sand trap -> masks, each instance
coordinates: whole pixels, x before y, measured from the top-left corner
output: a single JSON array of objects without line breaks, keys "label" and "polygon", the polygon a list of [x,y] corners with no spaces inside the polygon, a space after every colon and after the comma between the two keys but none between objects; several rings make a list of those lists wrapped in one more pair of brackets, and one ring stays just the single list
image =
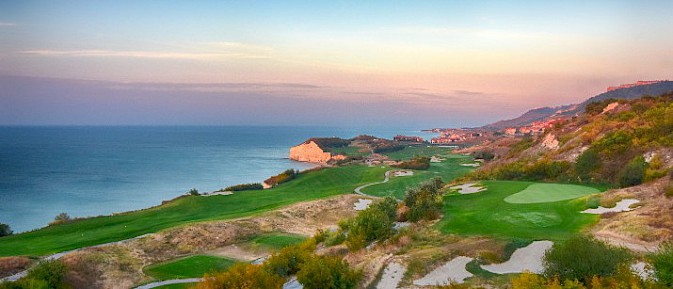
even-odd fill
[{"label": "sand trap", "polygon": [[395,178],[396,177],[413,176],[414,172],[412,171],[395,171],[394,174]]},{"label": "sand trap", "polygon": [[517,249],[508,261],[500,264],[486,265],[482,265],[481,268],[487,271],[498,274],[519,273],[526,271],[539,274],[543,272],[544,269],[543,264],[543,259],[545,252],[551,248],[554,243],[550,241],[535,241],[526,247]]},{"label": "sand trap", "polygon": [[463,194],[470,194],[480,192],[486,190],[486,188],[485,188],[480,185],[476,183],[466,183],[466,184],[450,187],[450,189],[454,190],[458,190],[458,193]]},{"label": "sand trap", "polygon": [[445,159],[435,156],[432,156],[430,160],[430,162],[435,163],[439,163],[445,160]]},{"label": "sand trap", "polygon": [[354,210],[359,211],[361,211],[367,209],[373,201],[368,199],[358,199],[358,203],[357,201],[354,205]]},{"label": "sand trap", "polygon": [[602,214],[612,212],[625,212],[634,210],[634,208],[630,208],[631,205],[635,204],[640,203],[640,200],[636,199],[624,199],[618,202],[617,202],[615,207],[611,208],[606,208],[601,206],[595,209],[589,209],[582,211],[582,213],[593,214]]},{"label": "sand trap", "polygon": [[396,289],[400,282],[406,269],[403,265],[395,262],[392,262],[384,269],[383,274],[381,279],[376,286],[376,289]]},{"label": "sand trap", "polygon": [[470,167],[479,167],[480,165],[480,163],[468,163],[466,164],[461,164],[461,166]]},{"label": "sand trap", "polygon": [[284,283],[282,289],[303,289],[303,285],[296,280],[296,277],[291,278],[288,282]]},{"label": "sand trap", "polygon": [[633,264],[630,266],[631,271],[640,277],[644,280],[653,279],[654,277],[654,272],[650,269],[646,268],[646,263],[642,262],[638,262]]},{"label": "sand trap", "polygon": [[466,265],[474,259],[472,258],[463,256],[459,256],[434,270],[422,278],[418,279],[413,282],[414,285],[423,286],[446,285],[450,284],[451,282],[458,283],[463,283],[465,279],[474,276],[464,268]]},{"label": "sand trap", "polygon": [[393,228],[395,230],[399,230],[403,228],[409,227],[412,224],[408,222],[395,222]]}]

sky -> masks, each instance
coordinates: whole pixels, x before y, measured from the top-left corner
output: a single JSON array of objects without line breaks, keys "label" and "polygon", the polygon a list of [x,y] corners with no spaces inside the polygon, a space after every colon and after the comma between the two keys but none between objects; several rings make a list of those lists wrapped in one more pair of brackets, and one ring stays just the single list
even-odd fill
[{"label": "sky", "polygon": [[604,91],[607,86],[640,80],[673,79],[673,29],[673,1],[118,1],[4,1],[0,5],[0,125],[355,125],[425,127],[475,126],[518,115],[531,108],[576,103]]}]

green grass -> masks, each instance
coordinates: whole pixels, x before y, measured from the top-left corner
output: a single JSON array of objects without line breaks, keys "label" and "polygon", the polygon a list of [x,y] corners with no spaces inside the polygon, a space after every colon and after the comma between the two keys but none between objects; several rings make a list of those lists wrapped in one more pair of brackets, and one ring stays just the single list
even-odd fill
[{"label": "green grass", "polygon": [[252,246],[259,247],[263,247],[268,248],[274,250],[278,250],[288,246],[297,244],[303,242],[306,238],[305,236],[292,234],[280,233],[272,233],[260,235],[254,238],[249,242]]},{"label": "green grass", "polygon": [[475,169],[471,167],[462,166],[459,164],[472,162],[472,158],[468,156],[452,154],[445,154],[441,155],[435,154],[446,160],[439,163],[430,163],[430,168],[427,170],[414,170],[414,176],[394,177],[393,175],[388,183],[380,184],[367,187],[362,190],[363,193],[381,197],[392,196],[403,200],[405,192],[408,188],[417,187],[420,182],[436,177],[440,177],[446,182],[462,176]]},{"label": "green grass", "polygon": [[454,149],[452,148],[440,147],[436,146],[420,145],[414,145],[408,146],[401,150],[390,152],[380,153],[387,156],[393,160],[408,160],[412,158],[417,155],[430,157],[434,155],[445,155],[450,153]]},{"label": "green grass", "polygon": [[330,148],[329,151],[333,154],[344,154],[348,156],[354,157],[355,156],[363,156],[368,155],[372,152],[366,150],[364,151],[359,151],[363,149],[362,147],[346,146],[348,147]]},{"label": "green grass", "polygon": [[272,189],[266,190],[240,192],[229,196],[217,196],[203,197],[191,196],[178,199],[154,208],[110,216],[95,217],[60,225],[47,227],[39,230],[0,238],[0,256],[13,256],[22,255],[37,256],[126,239],[172,227],[202,221],[231,219],[249,216],[272,210],[298,202],[317,199],[352,192],[358,185],[382,180],[386,168],[359,166],[347,166],[345,167],[330,168],[299,175],[295,180],[280,185]]},{"label": "green grass", "polygon": [[539,203],[556,202],[558,201],[575,199],[584,196],[599,193],[599,190],[591,187],[569,184],[543,183],[534,183],[529,186],[520,192],[509,196],[504,199],[506,202],[516,204]]},{"label": "green grass", "polygon": [[201,277],[206,273],[217,272],[225,270],[237,262],[236,260],[206,255],[196,255],[152,265],[145,268],[144,271],[147,275],[155,278],[159,280],[181,279],[192,278],[197,278]]},{"label": "green grass", "polygon": [[452,233],[462,235],[482,235],[510,240],[515,239],[542,240],[564,240],[578,232],[584,227],[598,221],[599,217],[595,215],[583,214],[578,212],[587,208],[587,198],[546,203],[516,204],[505,202],[504,199],[525,189],[533,183],[529,182],[503,181],[480,181],[486,186],[487,190],[476,194],[444,196],[444,217],[437,225],[438,229],[445,233]]}]

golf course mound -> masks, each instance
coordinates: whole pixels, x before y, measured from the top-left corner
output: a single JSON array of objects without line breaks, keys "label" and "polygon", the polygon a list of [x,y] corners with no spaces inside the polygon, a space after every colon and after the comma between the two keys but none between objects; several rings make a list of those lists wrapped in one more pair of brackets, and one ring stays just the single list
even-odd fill
[{"label": "golf course mound", "polygon": [[504,201],[514,204],[526,204],[545,203],[561,201],[574,199],[588,195],[599,193],[599,190],[591,187],[569,184],[545,183],[533,183],[523,190],[519,192],[506,197]]}]

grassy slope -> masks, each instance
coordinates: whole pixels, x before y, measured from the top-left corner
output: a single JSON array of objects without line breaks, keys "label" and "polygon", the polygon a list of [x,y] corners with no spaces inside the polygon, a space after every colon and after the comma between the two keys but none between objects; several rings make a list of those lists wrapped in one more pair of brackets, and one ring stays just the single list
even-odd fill
[{"label": "grassy slope", "polygon": [[[411,187],[417,187],[420,182],[436,177],[440,177],[446,182],[464,175],[473,170],[475,168],[462,166],[459,164],[472,162],[472,158],[468,156],[449,154],[450,149],[442,148],[437,148],[443,150],[433,150],[432,155],[438,155],[445,159],[440,163],[431,163],[429,170],[415,170],[413,176],[396,177],[392,176],[389,182],[368,187],[362,190],[363,193],[378,196],[393,196],[399,199],[404,198],[405,191]],[[424,151],[429,153],[429,150]]]},{"label": "grassy slope", "polygon": [[532,183],[528,182],[502,181],[481,181],[488,189],[479,193],[467,195],[450,195],[445,197],[444,217],[437,225],[441,232],[468,235],[483,235],[506,239],[550,240],[555,241],[565,239],[585,226],[594,223],[600,218],[596,215],[580,214],[579,212],[587,207],[586,198],[548,203],[526,204],[512,204],[504,201],[505,197],[523,190]]},{"label": "grassy slope", "polygon": [[196,255],[188,257],[152,265],[145,268],[144,270],[146,274],[160,280],[195,278],[201,277],[206,273],[210,273],[216,271],[224,271],[238,261],[231,259],[205,255]]},{"label": "grassy slope", "polygon": [[545,183],[533,183],[525,189],[515,194],[509,196],[505,198],[506,202],[515,204],[538,203],[554,202],[558,201],[575,199],[584,196],[599,193],[600,191],[595,188],[585,186],[569,184]]},{"label": "grassy slope", "polygon": [[440,147],[436,146],[420,145],[416,145],[412,146],[408,146],[403,149],[398,151],[380,153],[387,156],[393,160],[408,160],[412,158],[417,155],[423,156],[444,155],[450,152],[453,148]]},{"label": "grassy slope", "polygon": [[385,168],[369,168],[365,166],[349,166],[347,167],[331,168],[300,175],[294,180],[269,190],[241,192],[230,196],[188,197],[179,199],[160,206],[140,211],[110,216],[96,217],[7,237],[0,238],[0,256],[27,255],[42,255],[131,238],[137,236],[184,224],[201,221],[220,219],[229,219],[253,215],[298,202],[352,192],[357,185],[382,180]]}]

